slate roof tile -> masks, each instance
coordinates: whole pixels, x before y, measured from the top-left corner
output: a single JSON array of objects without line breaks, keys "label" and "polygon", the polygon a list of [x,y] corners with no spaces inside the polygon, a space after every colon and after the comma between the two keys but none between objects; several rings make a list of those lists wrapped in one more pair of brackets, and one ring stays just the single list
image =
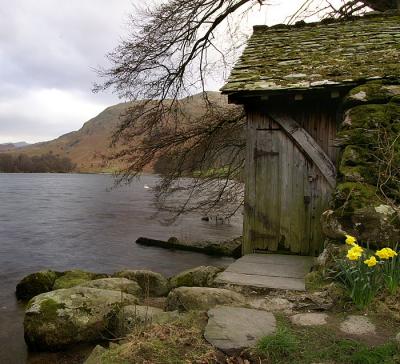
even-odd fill
[{"label": "slate roof tile", "polygon": [[344,85],[370,79],[396,78],[400,76],[400,13],[392,13],[366,16],[339,21],[303,24],[302,26],[287,26],[283,25],[271,27],[263,26],[255,26],[254,31],[241,57],[233,69],[227,82],[221,91],[228,94],[243,92],[261,91],[270,92],[322,88],[333,85]]}]

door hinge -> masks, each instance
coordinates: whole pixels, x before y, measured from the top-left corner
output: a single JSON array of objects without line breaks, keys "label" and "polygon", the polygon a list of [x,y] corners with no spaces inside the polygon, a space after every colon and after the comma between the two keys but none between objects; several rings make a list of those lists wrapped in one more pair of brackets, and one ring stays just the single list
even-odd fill
[{"label": "door hinge", "polygon": [[280,154],[277,152],[269,151],[265,151],[257,149],[255,149],[254,152],[254,158],[257,158],[265,156],[277,156]]}]

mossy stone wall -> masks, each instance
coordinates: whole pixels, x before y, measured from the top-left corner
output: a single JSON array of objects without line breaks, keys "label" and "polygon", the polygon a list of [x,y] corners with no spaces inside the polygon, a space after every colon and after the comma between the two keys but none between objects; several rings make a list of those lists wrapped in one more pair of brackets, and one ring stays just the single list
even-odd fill
[{"label": "mossy stone wall", "polygon": [[[332,206],[334,210],[322,217],[322,222],[325,234],[334,239],[342,233],[346,233],[354,235],[364,242],[376,246],[383,246],[400,244],[400,78],[389,81],[372,81],[359,86],[350,91],[344,101],[344,117],[339,129],[337,137],[340,147],[340,156],[338,164],[338,178]],[[332,217],[337,221],[332,225]],[[327,220],[329,215],[329,224]]]}]

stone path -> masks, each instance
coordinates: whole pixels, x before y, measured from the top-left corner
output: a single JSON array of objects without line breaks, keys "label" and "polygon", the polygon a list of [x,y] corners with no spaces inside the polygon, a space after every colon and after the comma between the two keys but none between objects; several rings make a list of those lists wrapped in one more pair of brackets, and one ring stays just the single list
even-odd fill
[{"label": "stone path", "polygon": [[375,334],[376,330],[375,326],[367,317],[358,315],[350,315],[340,326],[340,330],[345,333],[352,335],[362,335]]},{"label": "stone path", "polygon": [[328,315],[324,313],[301,313],[290,317],[291,320],[294,324],[302,326],[319,326],[327,324]]},{"label": "stone path", "polygon": [[305,282],[304,277],[311,269],[316,259],[312,257],[288,255],[268,254],[251,254],[244,256],[233,263],[223,272],[217,276],[216,283],[229,284],[259,288],[267,288],[300,291],[305,291]]},{"label": "stone path", "polygon": [[204,336],[207,341],[215,347],[229,355],[233,355],[242,349],[255,346],[258,340],[264,336],[270,335],[274,333],[276,329],[276,320],[272,313],[264,311],[252,309],[225,306],[221,306],[208,311],[209,320],[205,330]]}]

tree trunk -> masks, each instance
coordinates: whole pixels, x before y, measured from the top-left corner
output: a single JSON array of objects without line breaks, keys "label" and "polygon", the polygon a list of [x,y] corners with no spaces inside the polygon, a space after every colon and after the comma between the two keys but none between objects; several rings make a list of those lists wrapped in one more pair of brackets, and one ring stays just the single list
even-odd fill
[{"label": "tree trunk", "polygon": [[395,9],[400,9],[400,0],[362,0],[363,3],[375,10],[379,11],[383,11]]}]

